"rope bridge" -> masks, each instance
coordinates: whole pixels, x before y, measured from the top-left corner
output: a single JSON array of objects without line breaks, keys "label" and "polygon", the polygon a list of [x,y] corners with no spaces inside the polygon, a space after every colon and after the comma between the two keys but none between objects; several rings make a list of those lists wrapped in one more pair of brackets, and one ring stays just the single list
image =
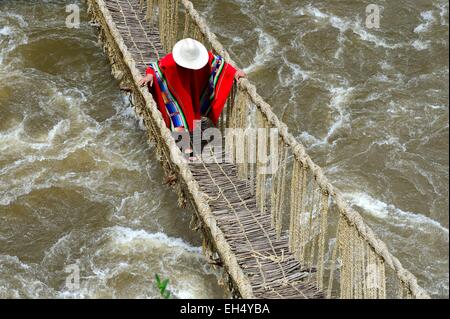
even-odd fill
[{"label": "rope bridge", "polygon": [[[325,177],[321,168],[312,161],[302,144],[293,137],[285,124],[281,122],[247,79],[242,79],[232,90],[219,125],[225,137],[228,129],[241,129],[242,134],[235,136],[239,143],[226,143],[225,152],[218,152],[211,146],[205,146],[210,158],[194,163],[186,163],[169,130],[166,126],[148,90],[139,88],[137,84],[149,63],[156,61],[170,51],[175,43],[182,38],[191,37],[205,44],[207,48],[223,56],[227,62],[236,65],[189,0],[89,0],[89,11],[93,19],[93,25],[99,26],[99,35],[112,66],[113,74],[121,83],[121,88],[132,96],[133,105],[148,129],[149,139],[154,142],[166,175],[176,177],[173,185],[179,196],[179,205],[189,204],[194,211],[191,227],[202,230],[205,253],[212,264],[221,265],[225,269],[223,281],[234,296],[248,298],[429,298],[428,294],[419,286],[416,279],[388,250],[386,246],[365,223],[360,214],[347,205],[340,193]],[[275,142],[278,147],[278,168],[273,175],[264,174],[262,164],[269,154],[269,146]],[[257,143],[250,131],[276,129],[275,141],[267,137]],[[231,156],[236,164],[220,161],[224,156]]]}]

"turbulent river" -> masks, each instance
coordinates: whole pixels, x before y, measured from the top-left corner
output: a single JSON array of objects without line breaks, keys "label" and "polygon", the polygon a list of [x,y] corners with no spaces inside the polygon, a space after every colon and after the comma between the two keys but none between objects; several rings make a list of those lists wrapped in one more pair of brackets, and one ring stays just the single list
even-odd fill
[{"label": "turbulent river", "polygon": [[[154,147],[146,142],[146,136],[128,101],[119,91],[93,29],[88,23],[84,1],[34,1],[0,0],[0,297],[114,298],[159,297],[152,283],[155,272],[170,279],[170,288],[176,298],[221,298],[227,296],[217,282],[216,273],[202,256],[199,236],[188,228],[190,212],[177,207],[177,197],[163,183],[162,172],[154,154]],[[196,0],[195,4],[262,94],[327,174],[402,262],[434,297],[448,297],[449,219],[448,175],[449,165],[448,2],[439,0],[386,0],[374,2],[382,9],[379,29],[368,29],[365,23],[368,1],[218,0]],[[82,12],[81,29],[66,29],[66,5],[70,3],[80,4]],[[80,289],[70,290],[65,283],[71,264],[79,267]]]}]

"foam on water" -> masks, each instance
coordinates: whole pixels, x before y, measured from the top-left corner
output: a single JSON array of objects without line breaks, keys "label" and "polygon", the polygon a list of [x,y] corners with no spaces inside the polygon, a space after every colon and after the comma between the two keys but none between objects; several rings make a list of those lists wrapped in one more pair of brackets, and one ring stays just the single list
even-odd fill
[{"label": "foam on water", "polygon": [[174,251],[175,253],[170,255],[175,261],[181,254],[187,254],[203,260],[201,247],[194,247],[188,244],[179,238],[171,238],[163,233],[149,233],[142,230],[136,230],[119,226],[115,226],[107,230],[111,233],[112,240],[111,247],[112,251],[116,249],[123,251],[135,252],[135,250],[142,251],[142,249],[152,251],[150,250],[161,248]]},{"label": "foam on water", "polygon": [[8,12],[0,12],[0,25],[4,25],[0,30],[0,67],[1,67],[5,58],[9,52],[11,52],[19,46],[28,43],[28,38],[23,30],[23,29],[29,27],[23,16],[17,14],[13,14]]},{"label": "foam on water", "polygon": [[[383,39],[367,31],[363,24],[361,17],[357,17],[353,20],[342,18],[332,14],[328,14],[324,12],[310,4],[298,9],[296,12],[297,15],[308,15],[314,18],[319,24],[324,22],[330,25],[334,28],[340,31],[340,36],[342,36],[347,30],[351,30],[355,34],[363,41],[372,43],[376,46],[382,47],[388,49],[394,49],[402,47],[404,45],[402,43],[390,44]],[[342,42],[342,39],[338,41]]]},{"label": "foam on water", "polygon": [[[95,247],[87,248],[86,254],[79,262],[93,274],[84,278],[79,291],[71,292],[64,288],[57,293],[63,298],[91,298],[108,296],[118,298],[125,296],[136,298],[159,298],[158,294],[152,283],[154,276],[157,272],[162,278],[169,278],[169,288],[174,298],[208,298],[209,289],[205,287],[200,275],[203,272],[210,275],[215,274],[207,265],[200,247],[195,247],[178,238],[172,238],[163,233],[150,233],[141,229],[135,229],[119,226],[103,229],[97,236]],[[128,278],[127,287],[123,286],[121,282],[124,278]],[[58,242],[58,246],[65,245],[66,238]],[[51,255],[51,259],[57,258],[57,253]],[[51,251],[56,251],[54,246]]]},{"label": "foam on water", "polygon": [[5,36],[10,35],[14,34],[13,33],[12,29],[8,26],[6,26],[1,29],[0,30],[0,35]]},{"label": "foam on water", "polygon": [[[310,76],[308,71],[303,70],[300,65],[290,62],[284,55],[282,57],[283,62],[282,67],[280,67],[278,71],[278,75],[279,81],[283,87],[291,87],[300,83],[300,82],[308,80]],[[287,67],[289,73],[285,72]]]},{"label": "foam on water", "polygon": [[270,35],[262,30],[261,28],[256,28],[255,30],[258,34],[258,46],[254,56],[253,63],[244,69],[245,72],[248,73],[254,72],[265,65],[266,62],[272,59],[275,49],[278,45],[278,41]]},{"label": "foam on water", "polygon": [[424,41],[416,39],[412,44],[412,47],[419,51],[422,51],[428,49],[430,46],[430,41]]},{"label": "foam on water", "polygon": [[429,31],[434,20],[433,11],[429,11],[420,12],[422,13],[420,15],[423,21],[423,23],[417,26],[414,30],[415,33],[423,33]]},{"label": "foam on water", "polygon": [[448,10],[449,6],[449,2],[444,0],[445,1],[439,1],[439,3],[438,4],[434,3],[434,6],[438,8],[439,12],[440,20],[440,24],[443,26],[447,26],[449,25],[448,20],[448,16],[449,12]]},{"label": "foam on water", "polygon": [[35,264],[28,264],[23,262],[15,256],[5,255],[0,255],[0,298],[50,298],[55,297],[55,291],[40,279],[44,279],[46,275],[45,271]]},{"label": "foam on water", "polygon": [[[329,82],[325,82],[321,79],[317,78],[313,78],[313,80],[318,82],[326,88],[329,92],[327,109],[329,109],[328,124],[327,122],[328,127],[324,136],[322,137],[311,134],[311,132],[303,131],[299,133],[299,139],[308,145],[308,147],[313,148],[334,147],[339,139],[341,138],[341,134],[351,130],[351,113],[348,107],[352,101],[354,93],[358,89],[355,87],[350,87],[348,82],[344,79],[339,79],[337,85]],[[308,72],[305,79],[311,79]]]},{"label": "foam on water", "polygon": [[392,224],[398,227],[411,227],[418,231],[425,231],[433,234],[436,230],[442,233],[448,240],[449,230],[436,221],[422,214],[404,211],[391,204],[388,204],[365,193],[357,193],[347,193],[343,195],[351,204],[356,206],[375,217],[382,219],[390,219]]},{"label": "foam on water", "polygon": [[335,146],[340,137],[340,132],[351,129],[351,115],[346,108],[346,106],[351,98],[354,88],[342,87],[329,87],[330,99],[329,108],[331,109],[332,121],[328,128],[324,138],[317,137],[308,132],[304,131],[299,134],[300,140],[307,144],[310,148]]},{"label": "foam on water", "polygon": [[388,145],[396,147],[398,150],[399,151],[403,152],[407,151],[407,148],[405,144],[400,142],[400,141],[399,137],[398,137],[389,136],[382,140],[375,141],[372,145],[377,145],[379,146]]},{"label": "foam on water", "polygon": [[0,138],[1,144],[0,151],[8,152],[16,152],[20,150],[28,149],[42,151],[47,150],[53,147],[55,138],[59,137],[63,137],[70,129],[70,120],[66,119],[60,121],[53,126],[48,132],[45,137],[42,137],[43,142],[35,142],[27,136],[25,130],[25,126],[24,122],[27,118],[25,117],[23,121],[19,125],[12,129],[6,132],[0,134]]}]

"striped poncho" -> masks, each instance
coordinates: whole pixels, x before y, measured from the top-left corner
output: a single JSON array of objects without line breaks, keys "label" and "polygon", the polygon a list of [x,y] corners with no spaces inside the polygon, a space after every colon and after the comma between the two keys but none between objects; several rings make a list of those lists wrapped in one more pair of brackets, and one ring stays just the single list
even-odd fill
[{"label": "striped poncho", "polygon": [[155,100],[167,126],[173,130],[181,131],[185,130],[191,132],[194,130],[194,120],[200,120],[202,116],[210,118],[216,126],[219,118],[231,89],[236,71],[233,66],[225,62],[221,56],[215,55],[210,52],[208,64],[203,68],[199,70],[190,70],[177,65],[174,60],[172,54],[168,54],[157,63],[153,63],[147,68],[146,73],[154,75],[154,85],[150,90]]}]

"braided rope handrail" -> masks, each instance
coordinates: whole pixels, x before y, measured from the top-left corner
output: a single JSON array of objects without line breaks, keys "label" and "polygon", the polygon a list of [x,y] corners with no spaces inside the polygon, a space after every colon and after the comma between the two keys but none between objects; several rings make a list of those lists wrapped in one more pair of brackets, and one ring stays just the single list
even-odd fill
[{"label": "braided rope handrail", "polygon": [[[347,220],[350,225],[354,226],[358,233],[374,250],[395,273],[398,277],[409,289],[416,298],[425,299],[431,298],[426,291],[418,284],[415,276],[403,267],[400,261],[390,253],[385,243],[377,237],[373,231],[365,222],[361,215],[347,204],[339,190],[332,185],[324,174],[321,167],[313,162],[302,143],[296,140],[294,136],[290,133],[286,124],[282,122],[272,110],[270,105],[257,93],[256,88],[248,79],[241,79],[239,85],[248,95],[257,108],[265,115],[269,123],[279,131],[279,135],[287,146],[292,148],[293,154],[310,168],[317,182],[328,194],[334,198],[337,207],[341,215]],[[203,35],[215,51],[223,56],[227,62],[235,64],[224,47],[217,39],[216,35],[211,31],[203,18],[194,7],[191,1],[187,0],[181,0],[187,12],[196,24]]]},{"label": "braided rope handrail", "polygon": [[[146,110],[151,113],[151,116],[163,140],[169,151],[169,159],[175,166],[185,183],[199,214],[202,218],[206,226],[210,229],[212,237],[224,263],[228,268],[228,272],[238,286],[240,294],[243,298],[250,299],[254,298],[253,290],[249,281],[241,269],[235,256],[226,240],[224,235],[218,226],[204,193],[200,190],[200,186],[194,178],[190,169],[187,164],[170,131],[166,126],[150,93],[145,88],[140,88],[139,91],[147,105]],[[141,77],[141,75],[136,66],[136,62],[124,41],[106,5],[105,0],[90,0],[90,3],[95,3],[104,19],[107,27],[118,47],[123,57],[123,61],[130,72],[132,79],[136,86]]]}]

